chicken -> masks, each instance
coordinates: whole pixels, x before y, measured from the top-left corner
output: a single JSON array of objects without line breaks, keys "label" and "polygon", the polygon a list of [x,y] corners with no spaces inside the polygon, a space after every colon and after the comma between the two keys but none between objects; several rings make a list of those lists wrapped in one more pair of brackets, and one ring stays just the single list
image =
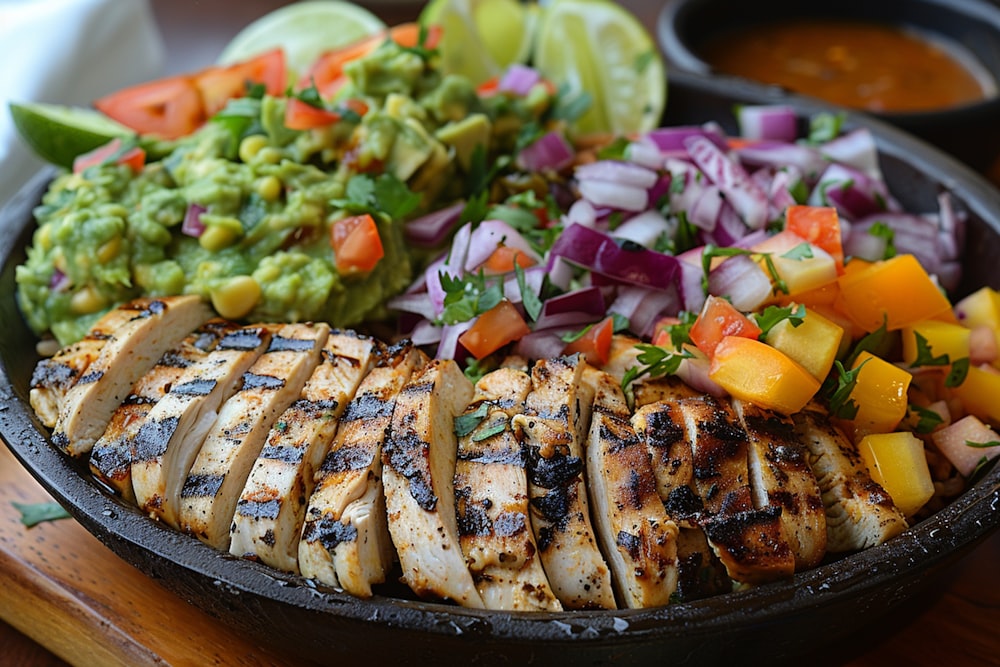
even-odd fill
[{"label": "chicken", "polygon": [[677,524],[668,517],[657,491],[657,484],[648,450],[632,428],[630,421],[631,414],[619,383],[608,374],[591,368],[585,372],[584,379],[594,390],[592,417],[586,447],[588,485],[594,520],[621,604],[629,608],[641,608],[668,604],[677,584]]},{"label": "chicken", "polygon": [[179,528],[218,549],[228,550],[230,543],[230,529],[239,497],[251,470],[277,417],[297,398],[319,360],[320,352],[329,332],[329,326],[324,323],[285,324],[274,332],[267,348],[244,374],[241,386],[235,394],[224,402],[198,453],[182,486],[179,505]]},{"label": "chicken", "polygon": [[394,408],[390,434],[382,449],[383,476],[390,534],[398,553],[404,582],[420,597],[451,599],[462,606],[482,608],[483,603],[462,555],[455,512],[453,481],[457,446],[453,419],[465,409],[473,395],[473,386],[453,360],[433,360],[410,379],[399,394]]},{"label": "chicken", "polygon": [[143,419],[157,402],[181,379],[185,369],[202,359],[216,346],[225,331],[226,325],[223,320],[213,319],[191,334],[177,347],[164,354],[151,371],[138,380],[127,397],[115,411],[104,433],[90,452],[90,468],[94,476],[112,489],[128,502],[135,502],[135,494],[132,486],[130,441],[137,431]]},{"label": "chicken", "polygon": [[755,508],[749,483],[748,454],[749,439],[729,404],[709,396],[678,400],[678,408],[683,416],[688,442],[692,450],[695,484],[704,507],[700,521],[712,548],[724,565],[730,577],[738,582],[756,584],[791,576],[795,563],[794,555],[783,536],[780,521],[781,508],[776,506],[759,509]]},{"label": "chicken", "polygon": [[118,331],[141,312],[148,301],[137,301],[112,309],[102,316],[81,340],[61,349],[54,356],[40,361],[36,366],[30,382],[29,401],[40,421],[49,429],[56,425],[61,407],[67,393],[83,374],[91,363],[97,359],[107,342],[113,339]]},{"label": "chicken", "polygon": [[587,363],[578,355],[537,361],[531,370],[532,388],[526,399],[524,414],[513,416],[511,424],[527,454],[531,522],[542,563],[553,592],[566,609],[616,608],[609,568],[600,551],[591,520],[587,493],[583,445],[589,425],[593,392],[581,379]]},{"label": "chicken", "polygon": [[210,318],[211,312],[198,296],[191,295],[137,300],[122,309],[135,311],[133,317],[117,329],[101,349],[100,355],[88,365],[85,372],[66,394],[52,436],[53,444],[71,456],[79,457],[88,453],[103,433],[113,414],[138,379],[151,369],[167,350],[177,345],[192,331]]},{"label": "chicken", "polygon": [[793,416],[798,437],[807,449],[806,457],[820,488],[826,515],[827,551],[838,553],[859,550],[882,543],[904,531],[907,526],[906,519],[883,488],[872,479],[856,447],[831,421],[827,412],[814,402]]},{"label": "chicken", "polygon": [[477,382],[472,402],[455,422],[459,438],[454,485],[461,547],[486,608],[510,611],[561,611],[562,606],[551,590],[540,560],[529,518],[527,479],[523,454],[510,426],[511,417],[523,411],[525,399],[531,386],[531,379],[524,371],[506,367],[487,374]]},{"label": "chicken", "polygon": [[732,403],[741,425],[749,437],[748,457],[751,487],[755,506],[758,510],[776,506],[782,508],[779,519],[784,537],[795,555],[795,570],[809,569],[819,564],[826,553],[827,535],[825,509],[816,480],[806,460],[804,447],[799,441],[791,418],[747,402],[734,399]]},{"label": "chicken", "polygon": [[208,432],[215,421],[220,406],[242,386],[244,374],[270,342],[272,329],[260,326],[240,327],[231,324],[214,350],[204,359],[186,369],[182,377],[148,413],[129,443],[132,461],[132,479],[138,507],[150,515],[177,529],[181,488]]},{"label": "chicken", "polygon": [[373,339],[350,332],[332,331],[326,340],[319,363],[305,384],[298,398],[277,418],[251,471],[236,506],[231,532],[230,552],[238,556],[258,560],[283,571],[298,573],[299,540],[307,502],[313,490],[315,472],[329,449],[342,414],[375,360],[382,352],[382,345]]},{"label": "chicken", "polygon": [[393,564],[395,553],[388,527],[382,476],[382,451],[390,429],[397,397],[412,375],[426,364],[428,358],[407,340],[385,350],[374,367],[364,379],[341,418],[334,442],[316,474],[315,488],[310,497],[298,549],[299,568],[302,574],[329,586],[341,588],[360,597],[371,597],[373,584],[384,582]]}]

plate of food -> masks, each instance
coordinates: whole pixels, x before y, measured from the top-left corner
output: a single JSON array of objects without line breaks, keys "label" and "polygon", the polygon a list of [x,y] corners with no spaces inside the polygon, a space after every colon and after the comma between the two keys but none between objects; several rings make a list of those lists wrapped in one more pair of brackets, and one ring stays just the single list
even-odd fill
[{"label": "plate of food", "polygon": [[[587,663],[640,662],[679,654],[695,661],[794,657],[856,631],[893,610],[1000,525],[997,419],[997,280],[990,261],[1000,250],[1000,194],[956,161],[881,123],[805,100],[781,99],[683,74],[671,75],[665,113],[658,57],[620,9],[562,0],[541,15],[537,43],[598,44],[582,24],[616,25],[621,56],[650,66],[611,83],[536,45],[533,59],[477,81],[442,65],[438,24],[400,26],[329,55],[311,75],[290,84],[278,50],[98,99],[97,112],[22,105],[20,115],[73,135],[75,147],[7,204],[0,219],[0,435],[27,469],[76,519],[128,562],[213,615],[293,657],[324,663],[362,657],[406,662],[570,659]],[[616,103],[623,86],[654,94],[653,102]]]}]

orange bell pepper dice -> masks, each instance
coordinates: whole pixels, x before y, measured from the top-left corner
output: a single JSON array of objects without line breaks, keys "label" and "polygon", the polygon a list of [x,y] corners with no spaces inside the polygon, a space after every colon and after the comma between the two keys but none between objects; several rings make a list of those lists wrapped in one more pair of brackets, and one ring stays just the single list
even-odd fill
[{"label": "orange bell pepper dice", "polygon": [[755,339],[736,336],[727,336],[716,346],[709,372],[709,377],[732,396],[786,414],[792,414],[802,409],[819,389],[820,383],[808,370],[777,349]]},{"label": "orange bell pepper dice", "polygon": [[875,331],[885,322],[888,330],[896,330],[923,320],[939,318],[951,313],[951,304],[939,287],[924,269],[913,255],[903,254],[890,259],[872,263],[858,270],[848,270],[839,277],[842,306],[851,319],[868,332]]}]

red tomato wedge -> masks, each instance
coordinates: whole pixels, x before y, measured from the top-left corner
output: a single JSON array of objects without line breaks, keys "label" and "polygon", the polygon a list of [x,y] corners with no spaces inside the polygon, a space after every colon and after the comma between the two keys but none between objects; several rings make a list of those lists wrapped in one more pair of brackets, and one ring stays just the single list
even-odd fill
[{"label": "red tomato wedge", "polygon": [[140,133],[156,135],[165,139],[173,139],[190,134],[204,123],[206,117],[200,94],[189,76],[176,76],[138,85],[121,90],[96,100],[94,106],[109,117]]},{"label": "red tomato wedge", "polygon": [[125,148],[120,138],[114,138],[106,144],[86,153],[76,157],[73,164],[73,173],[80,173],[91,166],[95,166],[110,162],[117,164],[127,165],[133,172],[139,172],[145,164],[146,151],[137,146]]},{"label": "red tomato wedge", "polygon": [[289,98],[287,102],[284,120],[285,127],[295,130],[307,130],[330,125],[338,121],[341,116],[336,112],[316,107],[297,98]]},{"label": "red tomato wedge", "polygon": [[[419,23],[411,22],[402,24],[368,37],[346,46],[328,51],[320,55],[303,77],[299,84],[302,89],[314,84],[322,97],[331,98],[348,79],[343,72],[344,66],[348,63],[363,57],[374,51],[389,38],[404,47],[414,48],[419,44],[421,29]],[[433,26],[428,29],[423,47],[434,49],[440,40],[441,32],[440,28]]]},{"label": "red tomato wedge", "polygon": [[484,263],[484,267],[489,273],[496,274],[508,273],[514,271],[515,263],[522,268],[527,268],[535,264],[535,260],[524,252],[515,248],[501,245],[497,247]]},{"label": "red tomato wedge", "polygon": [[365,214],[341,219],[334,223],[331,229],[331,246],[334,252],[336,268],[342,274],[357,274],[370,272],[384,256],[384,248],[375,222],[371,215]]},{"label": "red tomato wedge", "polygon": [[264,85],[269,95],[280,95],[285,91],[286,71],[283,49],[276,49],[244,62],[225,67],[211,67],[193,74],[174,76],[123,89],[96,100],[94,106],[109,117],[142,134],[155,135],[165,139],[175,139],[190,134],[200,127],[209,117],[223,108],[228,100],[246,95],[248,83],[259,83]]},{"label": "red tomato wedge", "polygon": [[697,319],[692,326],[689,334],[692,341],[701,351],[711,358],[714,354],[716,348],[721,341],[728,336],[756,339],[761,335],[762,331],[756,324],[736,309],[730,302],[723,298],[710,295]]},{"label": "red tomato wedge", "polygon": [[268,95],[279,96],[285,92],[287,73],[284,53],[281,48],[277,48],[243,62],[227,66],[211,67],[193,75],[195,85],[201,95],[206,117],[210,117],[224,108],[228,100],[246,95],[248,84],[263,84]]},{"label": "red tomato wedge", "polygon": [[504,299],[495,306],[479,316],[469,329],[460,336],[458,340],[461,345],[477,359],[481,359],[511,342],[517,340],[530,333],[530,329],[514,305],[509,301]]},{"label": "red tomato wedge", "polygon": [[567,344],[564,350],[564,354],[571,354],[578,353],[585,357],[591,365],[605,365],[609,360],[614,327],[613,318],[608,317],[601,321],[591,326],[582,336]]},{"label": "red tomato wedge", "polygon": [[838,274],[844,274],[844,255],[842,243],[842,233],[836,208],[830,207],[796,205],[787,208],[785,229],[793,232],[807,241],[825,251],[834,258]]}]

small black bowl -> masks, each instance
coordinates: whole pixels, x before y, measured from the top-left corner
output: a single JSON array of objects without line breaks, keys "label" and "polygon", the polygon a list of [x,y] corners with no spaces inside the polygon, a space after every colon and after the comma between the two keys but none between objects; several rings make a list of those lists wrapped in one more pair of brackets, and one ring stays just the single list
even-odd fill
[{"label": "small black bowl", "polygon": [[[668,0],[659,17],[657,29],[659,42],[669,68],[725,80],[747,81],[714,70],[700,55],[705,42],[711,36],[735,29],[746,29],[780,20],[798,19],[857,20],[889,24],[912,29],[964,46],[994,80],[1000,83],[1000,8],[985,0],[840,0],[836,2],[814,3],[797,0]],[[981,172],[986,172],[1000,155],[1000,96],[995,92],[980,102],[925,112],[880,112],[875,115],[933,144]],[[760,89],[770,89],[770,97],[779,97],[787,91],[777,87],[754,82]]]}]

